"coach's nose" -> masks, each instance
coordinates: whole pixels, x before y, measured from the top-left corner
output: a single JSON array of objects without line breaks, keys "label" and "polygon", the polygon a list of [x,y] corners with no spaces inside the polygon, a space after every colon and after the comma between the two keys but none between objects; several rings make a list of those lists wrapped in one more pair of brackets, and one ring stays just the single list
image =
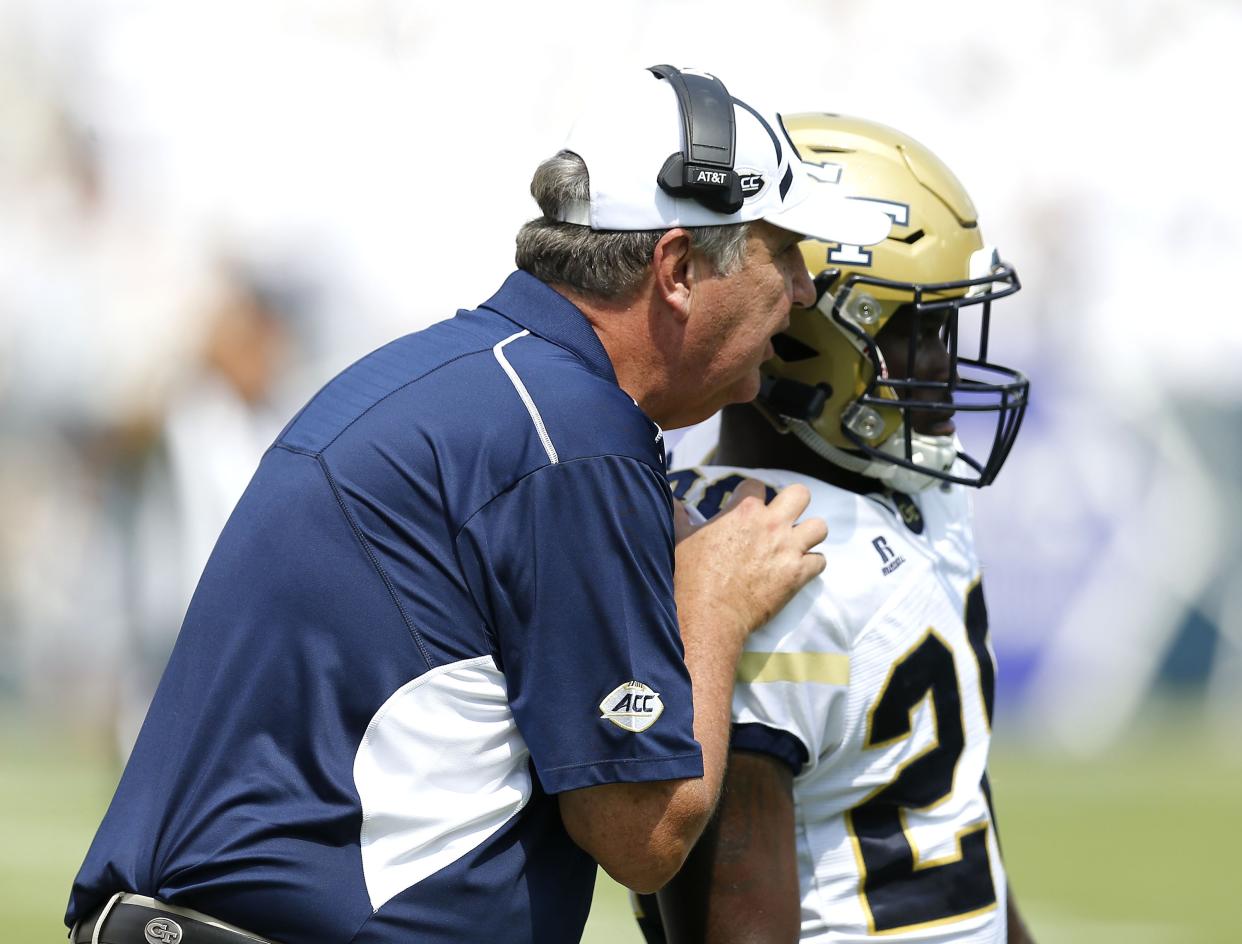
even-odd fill
[{"label": "coach's nose", "polygon": [[816,303],[816,292],[813,280],[805,265],[800,261],[795,267],[792,289],[793,303],[795,307],[810,308]]}]

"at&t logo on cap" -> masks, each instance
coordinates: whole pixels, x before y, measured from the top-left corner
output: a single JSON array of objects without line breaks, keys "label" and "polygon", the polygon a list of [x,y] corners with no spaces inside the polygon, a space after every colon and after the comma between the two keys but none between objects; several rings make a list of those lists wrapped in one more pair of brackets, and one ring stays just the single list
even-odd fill
[{"label": "at&t logo on cap", "polygon": [[664,707],[659,694],[642,682],[631,680],[616,687],[600,702],[601,719],[605,719],[634,734],[650,728],[663,712]]}]

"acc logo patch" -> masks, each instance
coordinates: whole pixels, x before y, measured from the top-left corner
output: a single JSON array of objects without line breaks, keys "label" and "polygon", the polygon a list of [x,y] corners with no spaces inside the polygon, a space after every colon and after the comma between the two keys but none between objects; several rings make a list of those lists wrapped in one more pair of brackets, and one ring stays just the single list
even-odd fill
[{"label": "acc logo patch", "polygon": [[635,733],[641,732],[651,727],[663,712],[664,707],[659,694],[642,682],[631,680],[616,687],[600,702],[601,719],[605,719],[627,731]]}]

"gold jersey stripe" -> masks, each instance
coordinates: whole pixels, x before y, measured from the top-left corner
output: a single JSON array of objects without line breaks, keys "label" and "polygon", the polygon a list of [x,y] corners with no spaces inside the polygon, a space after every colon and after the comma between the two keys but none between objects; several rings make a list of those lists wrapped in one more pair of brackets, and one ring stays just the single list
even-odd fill
[{"label": "gold jersey stripe", "polygon": [[744,683],[763,682],[806,682],[835,685],[847,685],[849,681],[849,657],[841,653],[817,652],[757,652],[747,651],[742,653],[737,672],[737,680]]}]

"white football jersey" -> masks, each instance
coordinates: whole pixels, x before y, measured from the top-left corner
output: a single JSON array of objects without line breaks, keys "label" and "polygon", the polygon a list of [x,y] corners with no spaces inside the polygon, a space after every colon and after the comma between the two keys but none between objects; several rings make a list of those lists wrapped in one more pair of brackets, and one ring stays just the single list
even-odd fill
[{"label": "white football jersey", "polygon": [[790,471],[705,467],[672,473],[674,493],[709,518],[745,476],[778,488],[800,482],[812,491],[807,515],[824,518],[830,531],[820,547],[828,566],[768,624],[750,636],[741,659],[733,703],[734,745],[783,755],[802,765],[794,783],[803,942],[917,941],[922,942],[1004,942],[1006,938],[1006,884],[985,783],[995,671],[974,543],[969,494],[963,486],[933,487],[916,496],[859,495]]}]

